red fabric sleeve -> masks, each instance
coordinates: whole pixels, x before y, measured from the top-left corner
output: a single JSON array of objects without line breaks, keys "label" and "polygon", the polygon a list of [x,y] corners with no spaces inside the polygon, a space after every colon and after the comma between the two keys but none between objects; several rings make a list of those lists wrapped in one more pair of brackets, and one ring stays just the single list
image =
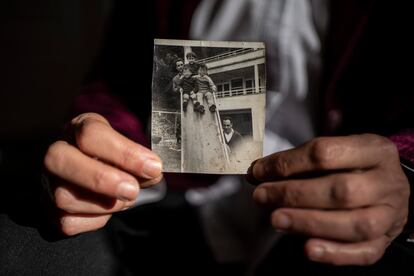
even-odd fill
[{"label": "red fabric sleeve", "polygon": [[396,145],[399,151],[400,156],[404,162],[405,161],[409,163],[405,164],[406,165],[411,167],[412,168],[413,168],[414,162],[414,129],[410,129],[403,131],[392,136],[390,138]]},{"label": "red fabric sleeve", "polygon": [[392,136],[390,138],[396,145],[399,151],[402,163],[409,168],[403,167],[404,171],[406,174],[411,185],[411,191],[409,203],[409,212],[407,226],[406,224],[405,229],[409,234],[410,240],[414,240],[414,197],[413,193],[414,187],[414,172],[411,170],[414,169],[414,129],[410,129],[403,131]]},{"label": "red fabric sleeve", "polygon": [[99,81],[88,85],[82,89],[82,94],[75,99],[75,113],[78,114],[89,112],[97,113],[105,117],[110,123],[113,128],[132,140],[147,147],[150,145],[149,140],[146,136],[143,128],[144,124],[131,112],[122,104],[120,100],[110,93],[108,88],[104,81]]}]

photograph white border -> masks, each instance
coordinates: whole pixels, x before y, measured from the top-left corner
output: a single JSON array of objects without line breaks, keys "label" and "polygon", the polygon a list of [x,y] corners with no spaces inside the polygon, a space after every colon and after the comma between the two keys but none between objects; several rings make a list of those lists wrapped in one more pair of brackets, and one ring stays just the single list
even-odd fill
[{"label": "photograph white border", "polygon": [[248,42],[226,41],[212,41],[190,40],[179,40],[159,39],[154,39],[154,44],[162,46],[181,46],[202,47],[206,47],[229,48],[247,48],[264,49],[266,45],[262,42]]}]

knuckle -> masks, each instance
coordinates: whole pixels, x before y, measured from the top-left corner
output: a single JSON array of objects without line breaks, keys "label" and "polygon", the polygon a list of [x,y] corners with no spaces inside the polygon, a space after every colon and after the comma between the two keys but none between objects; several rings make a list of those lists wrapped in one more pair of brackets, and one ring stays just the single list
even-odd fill
[{"label": "knuckle", "polygon": [[137,153],[137,152],[134,148],[126,146],[124,146],[123,149],[121,156],[120,164],[122,167],[131,168],[138,168]]},{"label": "knuckle", "polygon": [[94,176],[92,186],[93,184],[92,189],[97,192],[100,192],[104,190],[106,186],[110,186],[108,184],[114,177],[113,173],[112,173],[107,170],[101,169],[97,171]]},{"label": "knuckle", "polygon": [[409,200],[411,192],[410,189],[409,185],[403,185],[398,191],[398,197],[401,203],[405,205],[407,205],[409,204]]},{"label": "knuckle", "polygon": [[403,211],[403,218],[402,218],[395,223],[395,227],[397,230],[399,235],[403,230],[405,225],[407,224],[408,220],[408,209]]},{"label": "knuckle", "polygon": [[374,145],[382,152],[388,156],[398,156],[398,149],[396,145],[389,139],[386,137],[373,134],[364,134],[367,136],[371,139],[373,145]]},{"label": "knuckle", "polygon": [[122,182],[122,176],[109,168],[102,168],[98,170],[95,173],[92,178],[91,190],[98,193],[102,194],[112,195],[115,191],[117,187],[118,183]]},{"label": "knuckle", "polygon": [[407,218],[402,218],[398,220],[394,222],[394,223],[391,227],[387,232],[386,235],[392,237],[396,237],[402,233],[407,222],[408,221]]},{"label": "knuckle", "polygon": [[47,150],[44,160],[44,165],[49,171],[53,172],[64,166],[65,158],[65,154],[63,149],[63,145],[67,143],[63,141],[56,141],[58,142],[54,142],[52,145],[51,144]]},{"label": "knuckle", "polygon": [[101,124],[93,120],[85,119],[79,124],[78,125],[76,129],[76,141],[77,145],[81,151],[88,152],[88,150],[92,147],[90,146],[94,146],[94,141],[95,141],[94,137],[98,136],[101,132],[101,128],[102,128]]},{"label": "knuckle", "polygon": [[109,177],[109,172],[105,170],[98,170],[95,175],[93,179],[92,189],[95,191],[101,191],[108,181]]},{"label": "knuckle", "polygon": [[296,207],[300,207],[301,201],[304,195],[302,189],[296,185],[287,185],[282,188],[283,201],[283,205],[285,206]]},{"label": "knuckle", "polygon": [[319,236],[321,231],[321,229],[319,221],[316,219],[308,218],[304,218],[303,225],[301,225],[301,227],[300,231],[307,234],[308,235],[315,236]]},{"label": "knuckle", "polygon": [[361,240],[372,240],[379,237],[383,234],[382,232],[381,225],[379,221],[376,217],[362,217],[356,225],[356,231],[359,236]]},{"label": "knuckle", "polygon": [[341,177],[337,177],[337,181],[334,181],[334,185],[331,188],[331,199],[335,206],[348,208],[349,207],[353,207],[354,203],[355,203],[356,191],[355,187],[349,178],[350,177],[342,176]]},{"label": "knuckle", "polygon": [[330,142],[328,138],[321,137],[317,138],[316,138],[311,141],[310,152],[310,156],[316,168],[321,170],[329,168],[329,164],[334,156],[333,155],[333,147],[334,145]]},{"label": "knuckle", "polygon": [[382,137],[383,142],[381,143],[383,151],[387,153],[391,156],[398,156],[399,154],[397,146],[387,138],[386,137]]},{"label": "knuckle", "polygon": [[273,170],[268,167],[270,166],[264,166],[265,172],[268,176],[269,175],[273,173],[271,171],[275,170],[279,176],[284,177],[288,177],[290,174],[290,169],[291,165],[288,159],[278,156],[273,160]]}]

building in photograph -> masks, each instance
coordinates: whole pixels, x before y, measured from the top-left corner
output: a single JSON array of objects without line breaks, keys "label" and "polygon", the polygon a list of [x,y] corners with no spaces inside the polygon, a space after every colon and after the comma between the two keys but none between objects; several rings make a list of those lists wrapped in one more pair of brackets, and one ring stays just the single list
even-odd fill
[{"label": "building in photograph", "polygon": [[216,95],[220,114],[231,116],[238,128],[239,132],[246,136],[251,136],[253,140],[261,143],[263,139],[264,119],[265,113],[264,113],[266,85],[265,80],[265,49],[244,48],[234,49],[230,51],[224,47],[221,52],[216,51],[215,55],[197,61],[207,65],[209,75],[213,80],[217,87],[217,91]]}]

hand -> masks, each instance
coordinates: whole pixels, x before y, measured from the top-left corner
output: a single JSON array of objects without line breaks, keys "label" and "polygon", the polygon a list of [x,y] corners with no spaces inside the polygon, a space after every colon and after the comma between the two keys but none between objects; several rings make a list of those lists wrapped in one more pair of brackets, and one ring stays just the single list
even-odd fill
[{"label": "hand", "polygon": [[311,260],[339,265],[367,265],[377,262],[383,255],[385,250],[392,240],[401,233],[407,220],[409,195],[410,191],[408,180],[401,169],[398,152],[394,144],[384,137],[370,134],[343,137],[317,138],[297,148],[274,154],[256,161],[249,170],[248,178],[261,183],[255,190],[253,196],[255,201],[275,209],[271,215],[271,222],[274,228],[307,235],[309,239],[305,245],[305,252]]},{"label": "hand", "polygon": [[98,229],[104,226],[110,218],[112,213],[129,208],[134,205],[140,188],[148,187],[157,183],[162,179],[161,160],[154,153],[140,145],[133,142],[112,129],[107,120],[98,114],[87,113],[74,118],[70,124],[70,130],[75,139],[72,144],[65,141],[57,141],[50,146],[44,158],[44,164],[49,173],[56,176],[56,180],[52,183],[54,203],[59,210],[58,215],[59,226],[63,233],[71,235]]}]

